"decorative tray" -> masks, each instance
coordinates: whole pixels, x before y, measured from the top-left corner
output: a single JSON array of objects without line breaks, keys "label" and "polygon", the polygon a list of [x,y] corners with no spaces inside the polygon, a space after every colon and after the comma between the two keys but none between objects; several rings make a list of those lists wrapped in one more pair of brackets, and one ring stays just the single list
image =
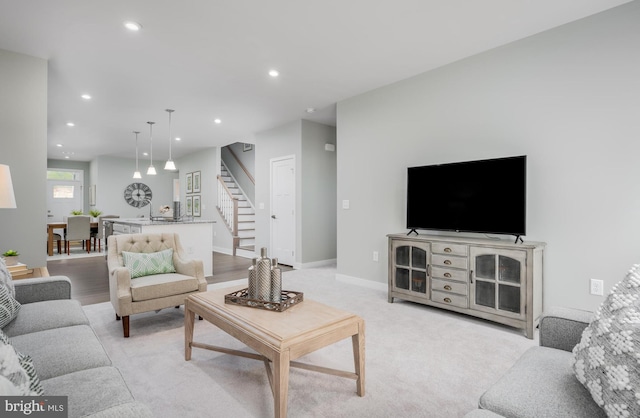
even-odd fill
[{"label": "decorative tray", "polygon": [[282,312],[291,307],[298,304],[303,301],[303,293],[294,291],[282,290],[281,293],[281,302],[276,302],[254,299],[248,297],[248,288],[246,288],[241,290],[225,295],[225,303],[251,307],[261,309],[279,312]]}]

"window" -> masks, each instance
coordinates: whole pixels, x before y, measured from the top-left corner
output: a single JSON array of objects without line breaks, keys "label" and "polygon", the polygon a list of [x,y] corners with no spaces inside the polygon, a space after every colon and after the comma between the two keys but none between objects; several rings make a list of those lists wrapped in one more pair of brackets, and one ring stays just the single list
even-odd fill
[{"label": "window", "polygon": [[74,197],[74,186],[70,185],[54,185],[53,188],[53,198],[56,199],[73,199]]},{"label": "window", "polygon": [[79,180],[77,171],[54,170],[47,170],[47,180],[63,180],[74,181]]}]

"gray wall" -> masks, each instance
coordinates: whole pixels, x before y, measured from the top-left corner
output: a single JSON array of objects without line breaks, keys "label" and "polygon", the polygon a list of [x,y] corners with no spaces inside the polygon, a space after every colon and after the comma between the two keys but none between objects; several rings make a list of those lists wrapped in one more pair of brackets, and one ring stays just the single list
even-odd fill
[{"label": "gray wall", "polygon": [[336,187],[336,153],[324,151],[324,143],[336,143],[335,128],[304,120],[299,120],[274,129],[256,134],[256,249],[263,247],[270,248],[270,159],[287,156],[294,156],[296,167],[296,244],[295,267],[303,267],[308,264],[325,262],[336,258],[336,221],[335,217]]},{"label": "gray wall", "polygon": [[148,185],[152,192],[152,205],[154,217],[159,215],[158,210],[161,205],[168,205],[172,207],[173,197],[173,179],[178,178],[178,173],[164,170],[163,165],[157,164],[155,176],[146,175],[146,167],[140,167],[142,179],[133,179],[133,174],[135,170],[135,159],[127,159],[104,156],[100,156],[91,162],[91,169],[92,175],[89,183],[96,186],[96,202],[95,209],[102,211],[104,215],[118,215],[123,218],[132,218],[142,216],[148,219],[150,212],[149,205],[139,209],[130,205],[124,200],[124,190],[132,183],[142,183]]},{"label": "gray wall", "polygon": [[20,252],[20,261],[31,267],[46,267],[46,191],[47,115],[47,64],[45,60],[3,50],[0,51],[0,163],[10,166],[17,208],[13,209],[0,209],[0,254],[9,249],[14,249]]},{"label": "gray wall", "polygon": [[[589,294],[589,278],[603,279],[606,291],[622,278],[632,264],[639,262],[640,202],[640,126],[638,122],[640,113],[640,2],[633,2],[615,9],[566,25],[341,102],[337,109],[338,143],[338,201],[350,199],[351,210],[338,209],[338,274],[383,282],[387,280],[387,234],[405,230],[406,168],[412,166],[524,154],[528,155],[528,176],[527,239],[547,242],[544,274],[544,305],[595,309],[603,298]],[[380,251],[380,262],[372,261],[372,251]],[[433,180],[433,197],[437,198],[437,180]]]},{"label": "gray wall", "polygon": [[336,197],[337,181],[336,152],[325,151],[325,144],[336,144],[336,128],[313,122],[302,120],[301,147],[301,169],[299,177],[301,181],[301,209],[300,213],[302,229],[301,260],[302,264],[336,259]]}]

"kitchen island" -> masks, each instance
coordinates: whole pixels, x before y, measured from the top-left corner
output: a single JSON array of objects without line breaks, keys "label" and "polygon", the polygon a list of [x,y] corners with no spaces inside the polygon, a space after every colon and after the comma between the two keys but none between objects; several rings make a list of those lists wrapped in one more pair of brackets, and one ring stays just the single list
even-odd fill
[{"label": "kitchen island", "polygon": [[115,218],[104,221],[112,223],[112,228],[113,234],[148,233],[176,233],[179,235],[180,243],[187,254],[188,258],[203,260],[204,276],[211,276],[213,272],[213,225],[215,221],[195,219],[193,220],[182,220],[174,221],[169,218],[165,220],[153,220],[146,218]]}]

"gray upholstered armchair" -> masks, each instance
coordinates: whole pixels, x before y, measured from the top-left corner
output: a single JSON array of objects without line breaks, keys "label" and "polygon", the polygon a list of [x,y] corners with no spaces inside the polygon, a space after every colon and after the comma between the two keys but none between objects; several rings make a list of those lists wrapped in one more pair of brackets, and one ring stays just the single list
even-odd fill
[{"label": "gray upholstered armchair", "polygon": [[[188,260],[180,243],[178,234],[171,233],[151,234],[137,234],[113,235],[108,237],[108,252],[107,256],[109,273],[110,299],[115,311],[117,320],[122,319],[123,323],[124,337],[129,337],[129,316],[133,314],[163,309],[183,305],[186,296],[193,293],[206,291],[207,285],[203,270],[203,262],[199,260]],[[122,252],[137,253],[132,256],[152,257],[167,249],[173,249],[172,262],[175,272],[152,274],[144,274],[139,277],[132,278],[131,261],[126,268]],[[132,254],[127,254],[128,259],[131,260]],[[135,277],[137,272],[133,269]]]}]

